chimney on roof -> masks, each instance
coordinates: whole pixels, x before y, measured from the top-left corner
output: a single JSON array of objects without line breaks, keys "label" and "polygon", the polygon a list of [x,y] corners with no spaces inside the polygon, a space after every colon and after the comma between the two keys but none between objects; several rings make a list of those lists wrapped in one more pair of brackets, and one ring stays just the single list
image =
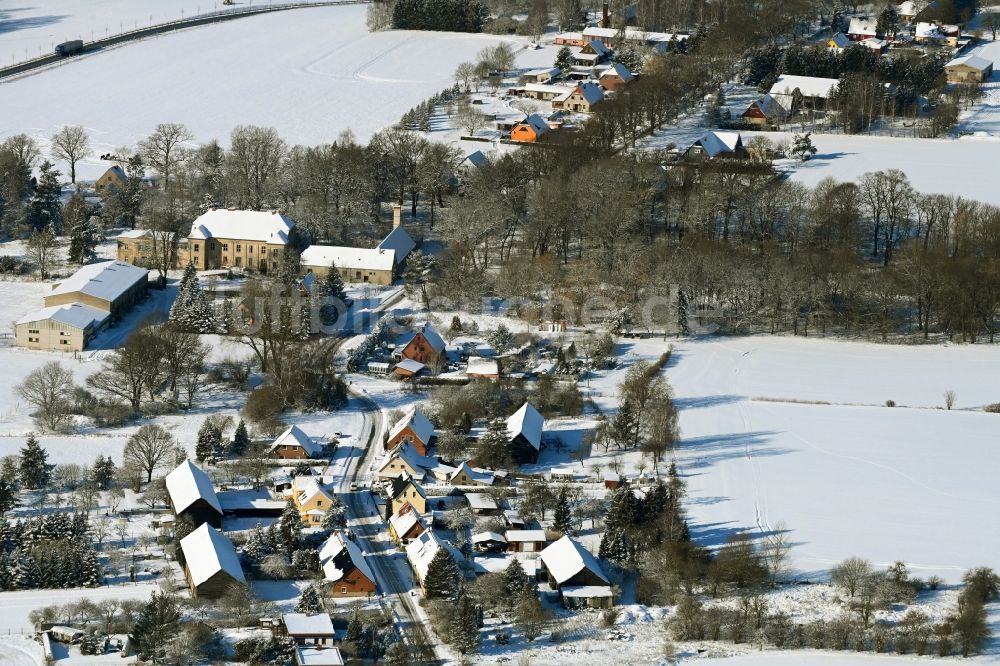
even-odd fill
[{"label": "chimney on roof", "polygon": [[608,28],[611,26],[610,19],[609,3],[604,1],[603,6],[602,18],[600,24],[600,28]]},{"label": "chimney on roof", "polygon": [[401,214],[402,206],[398,204],[393,204],[393,229],[399,228],[402,223],[401,218]]}]

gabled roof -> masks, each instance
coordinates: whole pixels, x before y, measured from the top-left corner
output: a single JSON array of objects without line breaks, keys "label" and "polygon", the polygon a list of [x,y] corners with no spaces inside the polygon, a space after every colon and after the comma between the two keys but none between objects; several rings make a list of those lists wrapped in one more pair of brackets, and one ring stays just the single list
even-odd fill
[{"label": "gabled roof", "polygon": [[193,585],[200,585],[221,571],[225,572],[238,581],[246,582],[239,559],[233,546],[229,539],[206,523],[181,540],[181,546]]},{"label": "gabled roof", "polygon": [[515,529],[505,531],[505,537],[508,542],[546,542],[546,535],[544,530]]},{"label": "gabled roof", "polygon": [[425,445],[429,444],[434,432],[434,427],[430,420],[414,407],[410,407],[401,419],[395,423],[390,431],[389,436],[390,440],[400,433],[408,426],[419,441]]},{"label": "gabled roof", "polygon": [[72,303],[43,308],[26,315],[16,322],[18,325],[44,321],[52,321],[82,330],[92,325],[100,325],[111,313],[78,303]]},{"label": "gabled roof", "polygon": [[917,22],[915,29],[915,34],[917,37],[936,38],[944,38],[959,34],[960,30],[959,26],[947,24],[939,24],[931,22]]},{"label": "gabled roof", "polygon": [[403,474],[391,480],[391,497],[394,499],[398,497],[405,491],[408,486],[412,485],[414,489],[422,498],[426,499],[426,493],[419,483],[407,474]]},{"label": "gabled roof", "polygon": [[319,245],[311,245],[303,251],[300,257],[301,266],[327,268],[333,263],[338,269],[371,270],[389,271],[393,269],[396,261],[394,252],[388,249]]},{"label": "gabled roof", "polygon": [[296,222],[279,213],[266,211],[235,210],[219,208],[208,210],[193,221],[189,238],[194,239],[208,239],[212,238],[233,239],[283,245],[287,244],[290,231]]},{"label": "gabled roof", "polygon": [[[427,468],[430,461],[418,453],[408,441],[394,448],[387,453],[376,470],[381,473],[390,464],[398,458],[417,473],[421,472]],[[398,476],[398,471],[396,473],[391,476]]]},{"label": "gabled roof", "polygon": [[540,450],[544,420],[541,414],[527,401],[523,406],[507,419],[507,427],[508,437],[512,440],[519,435],[523,435],[526,439],[536,450]]},{"label": "gabled roof", "polygon": [[615,62],[608,68],[601,73],[600,78],[603,78],[607,76],[616,76],[625,82],[631,81],[634,77],[632,73],[625,65]]},{"label": "gabled roof", "polygon": [[877,35],[877,19],[861,18],[854,17],[850,21],[848,33],[854,35],[866,35],[873,36]]},{"label": "gabled roof", "polygon": [[426,367],[424,364],[412,359],[403,359],[396,364],[396,368],[404,370],[414,374],[418,373]]},{"label": "gabled roof", "polygon": [[390,517],[389,522],[397,536],[401,538],[417,525],[423,525],[422,515],[407,502],[402,505],[399,510]]},{"label": "gabled roof", "polygon": [[223,511],[211,481],[206,473],[187,459],[165,477],[165,485],[175,511],[180,514],[200,499],[204,500],[222,516]]},{"label": "gabled roof", "polygon": [[121,167],[117,165],[113,165],[104,172],[99,179],[103,178],[108,175],[111,174],[115,175],[119,180],[123,182],[127,182],[128,178],[126,173]]},{"label": "gabled roof", "polygon": [[417,573],[421,581],[425,579],[429,564],[436,554],[439,548],[446,548],[452,556],[456,563],[461,563],[464,558],[460,551],[439,536],[432,530],[426,530],[404,547],[407,558],[413,568]]},{"label": "gabled roof", "polygon": [[549,127],[544,119],[538,113],[533,113],[518,124],[521,125],[526,125],[530,127],[535,131],[536,135],[541,135],[548,131]]},{"label": "gabled roof", "polygon": [[270,447],[270,451],[274,451],[280,446],[296,446],[300,447],[310,456],[318,455],[322,451],[322,447],[306,434],[296,425],[293,425],[288,428],[274,441]]},{"label": "gabled roof", "polygon": [[339,648],[313,645],[298,645],[296,648],[296,663],[300,666],[341,666],[345,663]]},{"label": "gabled roof", "polygon": [[589,48],[596,56],[607,56],[611,54],[611,51],[605,46],[603,42],[597,39],[593,39],[583,48]]},{"label": "gabled roof", "polygon": [[499,508],[495,500],[485,493],[466,493],[465,496],[470,506],[474,510],[495,510]]},{"label": "gabled roof", "polygon": [[993,61],[972,55],[961,56],[946,63],[945,68],[965,65],[980,71],[985,71],[989,69],[994,65]]},{"label": "gabled roof", "polygon": [[423,335],[428,344],[438,353],[443,352],[446,346],[444,341],[429,322],[420,322],[413,325],[413,330],[403,335],[395,342],[398,349],[402,349],[407,345],[419,334]]},{"label": "gabled roof", "polygon": [[284,613],[281,618],[289,635],[294,636],[334,636],[335,632],[329,614],[325,613],[310,614],[300,613]]},{"label": "gabled roof", "polygon": [[805,76],[787,75],[780,75],[769,91],[772,94],[785,94],[792,95],[797,88],[804,97],[828,98],[832,91],[839,83],[838,79]]},{"label": "gabled roof", "polygon": [[416,247],[416,243],[403,226],[398,226],[389,233],[378,246],[378,249],[385,250],[390,250],[394,252],[395,260],[397,264],[401,263]]},{"label": "gabled roof", "polygon": [[846,34],[842,33],[837,33],[828,41],[833,43],[836,48],[842,49],[847,47],[851,42],[850,38]]},{"label": "gabled roof", "polygon": [[536,78],[539,76],[547,75],[550,77],[555,77],[561,74],[560,68],[556,67],[552,67],[548,68],[544,68],[528,71],[522,76]]},{"label": "gabled roof", "polygon": [[695,142],[695,145],[700,145],[706,154],[712,159],[720,154],[736,152],[742,145],[741,135],[737,132],[727,132],[709,131]]},{"label": "gabled roof", "polygon": [[[641,28],[633,26],[626,26],[624,29],[624,35],[625,39],[633,41],[643,41],[649,43],[663,43],[668,42],[673,38],[679,41],[685,40],[689,37],[685,34],[680,34],[646,31]],[[588,27],[583,31],[582,35],[586,37],[592,37],[612,39],[617,37],[620,29],[614,28]]]},{"label": "gabled roof", "polygon": [[467,363],[466,374],[485,375],[490,376],[495,375],[499,375],[499,368],[497,360],[493,359],[473,356],[469,358]]},{"label": "gabled roof", "polygon": [[482,168],[490,165],[491,163],[489,158],[480,150],[475,150],[467,155],[462,162],[468,162],[476,168]]},{"label": "gabled roof", "polygon": [[113,301],[135,285],[148,279],[148,270],[120,261],[104,261],[84,266],[70,277],[55,286],[45,297],[78,292],[107,301]]},{"label": "gabled roof", "polygon": [[487,531],[471,535],[471,543],[479,543],[491,541],[506,543],[507,541],[505,537],[501,534],[496,532]]},{"label": "gabled roof", "polygon": [[573,93],[578,93],[590,104],[594,104],[601,101],[604,97],[603,89],[598,85],[592,82],[587,81],[580,84]]},{"label": "gabled roof", "polygon": [[338,581],[352,569],[356,569],[369,580],[375,583],[376,579],[361,550],[355,542],[344,537],[340,531],[334,531],[321,548],[319,554],[326,579],[334,582]]},{"label": "gabled roof", "polygon": [[[331,500],[333,499],[330,493],[313,477],[308,477],[301,486],[296,486],[293,481],[293,487],[298,487],[299,499],[299,505],[305,505],[318,495],[322,495],[324,499]],[[302,477],[296,477],[297,480]]]},{"label": "gabled roof", "polygon": [[464,460],[449,476],[449,480],[453,481],[463,472],[473,481],[486,485],[492,485],[495,477],[493,472],[477,469],[472,467]]},{"label": "gabled roof", "polygon": [[564,536],[541,551],[540,558],[543,563],[556,582],[560,585],[574,576],[584,569],[589,569],[605,582],[609,582],[599,562],[587,549],[569,536]]}]

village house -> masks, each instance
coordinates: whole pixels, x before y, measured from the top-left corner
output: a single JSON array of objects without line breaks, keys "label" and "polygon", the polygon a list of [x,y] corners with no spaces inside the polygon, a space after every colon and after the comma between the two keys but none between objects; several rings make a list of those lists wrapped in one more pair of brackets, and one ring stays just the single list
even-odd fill
[{"label": "village house", "polygon": [[504,537],[508,544],[508,551],[518,553],[539,553],[546,547],[547,541],[546,535],[544,530],[536,529],[510,529],[505,532]]},{"label": "village house", "polygon": [[395,447],[388,451],[383,459],[376,469],[376,474],[381,477],[392,478],[405,474],[417,479],[423,479],[426,472],[425,462],[427,458],[419,454],[407,440],[400,445]]},{"label": "village house", "polygon": [[627,67],[620,63],[613,63],[610,67],[601,73],[598,80],[599,84],[605,91],[612,92],[617,92],[622,89],[635,78],[631,71]]},{"label": "village house", "polygon": [[572,55],[573,64],[577,65],[592,66],[605,62],[612,57],[612,51],[599,40],[591,40],[582,47],[581,51]]},{"label": "village house", "polygon": [[786,96],[790,99],[798,92],[801,96],[803,104],[806,108],[819,109],[825,108],[826,103],[839,83],[839,79],[789,75],[780,75],[768,93],[775,97]]},{"label": "village house", "polygon": [[500,375],[499,364],[496,359],[474,356],[467,359],[466,376],[471,379],[484,379],[494,381],[498,380]]},{"label": "village house", "polygon": [[743,145],[741,135],[735,132],[709,131],[693,143],[684,153],[684,158],[697,158],[706,157],[710,159],[722,158],[745,159],[749,156]]},{"label": "village house", "polygon": [[296,646],[295,659],[296,666],[343,666],[345,662],[340,650],[336,647],[318,646]]},{"label": "village house", "polygon": [[847,35],[851,41],[858,42],[871,38],[880,36],[877,29],[877,20],[873,18],[861,18],[855,17],[850,20]]},{"label": "village house", "polygon": [[322,278],[328,274],[331,266],[335,266],[344,281],[350,283],[365,283],[379,285],[388,285],[392,284],[396,271],[395,255],[392,251],[376,248],[371,249],[339,246],[312,245],[301,253],[300,264],[302,270]]},{"label": "village house", "polygon": [[949,46],[953,48],[958,45],[958,41],[961,35],[961,30],[959,26],[947,24],[939,24],[935,22],[918,22],[915,27],[914,32],[914,41],[919,44],[933,44]]},{"label": "village house", "polygon": [[313,477],[296,476],[293,481],[292,490],[292,497],[294,505],[299,512],[300,518],[306,526],[315,526],[321,524],[326,512],[333,503],[333,497],[320,481]]},{"label": "village house", "polygon": [[967,55],[950,60],[945,66],[946,77],[949,83],[981,83],[989,79],[993,72],[994,61],[971,55]]},{"label": "village house", "polygon": [[440,537],[432,530],[426,530],[405,546],[406,557],[414,574],[415,580],[424,592],[424,581],[430,563],[440,548],[446,548],[452,556],[456,563],[460,564],[464,561],[464,557],[458,549]]},{"label": "village house", "polygon": [[581,47],[585,46],[588,42],[584,37],[582,32],[564,32],[556,35],[553,40],[555,45]]},{"label": "village house", "polygon": [[389,519],[389,534],[393,541],[400,546],[404,545],[416,538],[426,529],[421,514],[414,509],[408,502],[404,502],[400,507]]},{"label": "village house", "polygon": [[581,83],[574,89],[564,96],[554,99],[552,103],[553,107],[578,112],[589,113],[599,104],[604,100],[604,91],[598,84],[589,81]]},{"label": "village house", "polygon": [[230,540],[206,522],[180,541],[181,550],[185,561],[184,570],[193,597],[198,598],[218,599],[226,594],[232,586],[246,583],[238,555]]},{"label": "village house", "polygon": [[422,514],[427,513],[427,497],[423,488],[411,477],[406,474],[391,480],[391,487],[389,495],[389,500],[386,505],[386,520],[401,509],[404,503],[408,503],[417,511]]},{"label": "village house", "polygon": [[426,365],[417,361],[409,359],[403,359],[396,364],[393,368],[393,374],[403,378],[410,378],[418,376],[426,369]]},{"label": "village house", "polygon": [[551,589],[559,591],[563,603],[569,607],[586,606],[596,608],[609,608],[613,603],[613,593],[608,579],[597,559],[577,541],[568,536],[564,536],[541,551],[540,559],[547,583]]},{"label": "village house", "polygon": [[487,531],[471,535],[471,541],[474,549],[478,552],[484,553],[501,552],[505,551],[507,547],[507,542],[503,535],[496,532]]},{"label": "village house", "polygon": [[330,595],[336,597],[349,597],[366,596],[370,598],[377,588],[376,579],[361,550],[355,542],[345,537],[341,531],[334,531],[324,544],[319,553],[325,579],[330,585]]},{"label": "village house", "polygon": [[441,358],[446,348],[445,342],[431,325],[427,322],[415,324],[412,331],[401,336],[397,339],[393,355],[394,359],[409,359],[430,366],[436,365]]},{"label": "village house", "polygon": [[128,178],[124,170],[119,165],[114,165],[107,169],[95,182],[94,187],[96,192],[102,196],[106,196],[116,191],[120,190],[126,185]]},{"label": "village house", "polygon": [[165,485],[171,508],[176,517],[188,516],[196,527],[206,523],[217,528],[221,527],[223,510],[212,483],[207,474],[188,459],[181,463],[165,477]]},{"label": "village house", "polygon": [[852,41],[849,36],[842,32],[838,32],[828,39],[826,44],[828,49],[833,51],[840,52],[852,43]]},{"label": "village house", "polygon": [[426,416],[414,407],[410,407],[398,421],[394,424],[389,433],[385,446],[387,451],[395,448],[405,442],[410,444],[415,452],[421,456],[426,456],[428,447],[432,444],[434,437],[434,426]]},{"label": "village house", "polygon": [[562,83],[554,84],[550,83],[542,84],[528,83],[523,86],[511,89],[508,93],[521,97],[544,101],[550,101],[564,95],[573,89],[573,84],[569,83]]},{"label": "village house", "polygon": [[742,115],[743,122],[754,125],[778,125],[784,123],[790,115],[790,109],[786,107],[780,98],[784,97],[789,105],[792,100],[786,96],[775,96],[767,93],[759,100],[754,101]]},{"label": "village house", "polygon": [[323,447],[306,434],[297,425],[292,425],[276,438],[269,448],[269,455],[273,458],[302,460],[317,457],[322,453]]},{"label": "village house", "polygon": [[667,50],[670,43],[678,43],[687,40],[688,35],[679,33],[668,33],[648,31],[636,26],[625,26],[623,30],[611,27],[592,26],[584,29],[581,36],[585,40],[598,40],[608,48],[618,48],[620,38],[625,42],[648,47],[661,51]]},{"label": "village house", "polygon": [[[902,23],[911,23],[916,17],[920,10],[918,7],[918,3],[913,0],[906,0],[901,2],[896,9],[897,15]],[[925,4],[923,1],[921,5]]]},{"label": "village house", "polygon": [[542,434],[544,426],[544,420],[541,415],[530,403],[526,403],[508,418],[506,424],[509,441],[509,448],[513,461],[519,464],[533,464],[537,462],[539,452],[541,448]]},{"label": "village house", "polygon": [[468,463],[463,461],[454,470],[448,478],[448,483],[453,486],[490,486],[494,484],[496,478],[494,472],[486,470],[471,467]]},{"label": "village house", "polygon": [[519,83],[544,83],[557,78],[562,74],[561,70],[557,67],[552,67],[533,70],[526,72],[520,76]]},{"label": "village house", "polygon": [[542,136],[548,132],[550,128],[544,119],[538,114],[531,114],[521,122],[516,124],[511,131],[511,140],[521,142],[532,143],[538,141]]},{"label": "village house", "polygon": [[332,645],[336,639],[336,634],[329,614],[325,613],[310,614],[300,613],[284,613],[281,617],[281,633],[293,640],[296,645],[306,645],[323,646]]}]

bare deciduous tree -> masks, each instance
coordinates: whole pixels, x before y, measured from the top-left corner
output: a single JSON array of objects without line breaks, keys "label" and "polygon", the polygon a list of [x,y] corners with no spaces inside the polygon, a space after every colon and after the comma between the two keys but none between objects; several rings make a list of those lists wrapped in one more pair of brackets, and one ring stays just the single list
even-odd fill
[{"label": "bare deciduous tree", "polygon": [[67,406],[69,396],[74,387],[72,373],[55,360],[31,372],[16,389],[17,394],[36,408],[35,419],[39,426],[51,431],[57,430],[65,424],[69,417]]},{"label": "bare deciduous tree", "polygon": [[831,582],[835,585],[842,588],[853,598],[861,588],[865,580],[872,576],[873,570],[871,562],[859,557],[851,557],[841,562],[831,570]]},{"label": "bare deciduous tree", "polygon": [[126,465],[134,465],[145,472],[147,484],[151,481],[154,471],[168,462],[176,444],[174,438],[161,426],[153,424],[148,424],[141,427],[128,441],[124,449],[123,458]]},{"label": "bare deciduous tree", "polygon": [[90,155],[91,149],[88,136],[84,127],[66,125],[51,138],[53,156],[66,162],[70,165],[71,182],[75,184],[76,171],[75,173],[76,164]]}]

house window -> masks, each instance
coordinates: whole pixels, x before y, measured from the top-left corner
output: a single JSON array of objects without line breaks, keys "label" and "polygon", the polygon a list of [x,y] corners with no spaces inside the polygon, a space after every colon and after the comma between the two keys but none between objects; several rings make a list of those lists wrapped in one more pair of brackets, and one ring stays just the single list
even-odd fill
[{"label": "house window", "polygon": [[346,586],[342,586],[341,588],[341,592],[342,594],[346,594],[347,592],[347,588]]},{"label": "house window", "polygon": [[199,244],[194,242],[193,247],[194,252],[198,252],[199,248]]},{"label": "house window", "polygon": [[317,502],[317,506],[318,508],[323,506],[323,502],[322,500],[318,500]]},{"label": "house window", "polygon": [[252,254],[253,252],[253,247],[252,245],[248,245],[248,253]]},{"label": "house window", "polygon": [[236,244],[236,252],[240,252],[242,251],[241,246],[240,244]]},{"label": "house window", "polygon": [[62,339],[61,341],[60,339],[60,344],[65,345],[69,345],[70,343],[70,341],[66,339]]},{"label": "house window", "polygon": [[242,258],[238,256],[236,257],[235,258],[235,265],[238,267],[242,265]]},{"label": "house window", "polygon": [[39,338],[35,337],[29,337],[28,340],[29,343],[33,342],[35,343],[39,342]]},{"label": "house window", "polygon": [[278,249],[274,248],[276,249],[272,249],[272,256],[277,256],[278,254]]},{"label": "house window", "polygon": [[222,250],[227,252],[229,248],[229,247],[228,243],[223,243],[222,246]]},{"label": "house window", "polygon": [[254,259],[253,257],[249,257],[247,262],[247,266],[251,269],[254,265]]},{"label": "house window", "polygon": [[222,258],[222,262],[223,264],[227,264],[229,261],[229,260],[228,256],[224,255]]},{"label": "house window", "polygon": [[28,332],[33,334],[37,334],[41,332],[40,331],[39,329],[29,329]]}]

